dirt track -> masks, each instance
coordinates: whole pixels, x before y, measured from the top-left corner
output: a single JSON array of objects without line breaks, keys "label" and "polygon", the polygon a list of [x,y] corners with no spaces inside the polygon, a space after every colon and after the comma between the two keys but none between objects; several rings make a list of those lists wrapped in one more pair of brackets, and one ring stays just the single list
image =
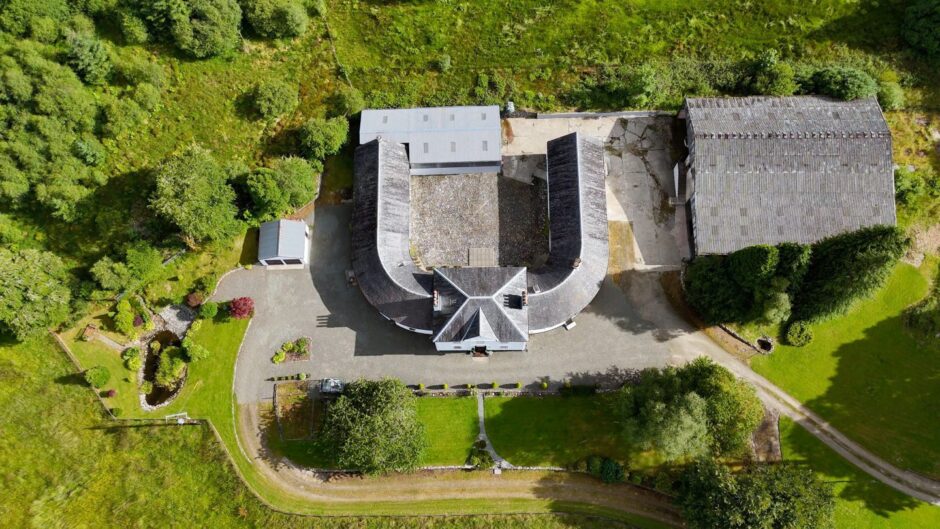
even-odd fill
[{"label": "dirt track", "polygon": [[257,468],[273,484],[287,493],[318,503],[372,503],[434,501],[468,499],[491,499],[495,500],[526,499],[554,502],[581,503],[600,506],[636,514],[677,527],[684,526],[677,510],[666,496],[629,485],[606,485],[588,476],[561,472],[527,471],[506,471],[499,476],[483,471],[424,471],[409,475],[397,475],[389,477],[343,477],[326,480],[323,475],[299,468],[282,459],[272,460],[262,442],[259,411],[257,405],[240,406],[238,417],[239,437],[243,448]]}]

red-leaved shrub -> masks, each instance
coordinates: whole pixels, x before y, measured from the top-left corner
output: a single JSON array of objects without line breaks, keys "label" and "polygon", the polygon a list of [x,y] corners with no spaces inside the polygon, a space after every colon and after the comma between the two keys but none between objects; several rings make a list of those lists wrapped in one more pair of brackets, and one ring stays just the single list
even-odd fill
[{"label": "red-leaved shrub", "polygon": [[114,389],[109,389],[104,392],[104,396],[108,398],[113,398],[116,394],[116,390]]},{"label": "red-leaved shrub", "polygon": [[249,297],[240,297],[232,300],[229,304],[229,311],[232,317],[238,319],[245,319],[250,317],[253,315],[254,305],[253,299]]},{"label": "red-leaved shrub", "polygon": [[192,292],[186,296],[186,303],[189,307],[193,308],[197,307],[203,303],[204,297],[201,293],[197,292]]}]

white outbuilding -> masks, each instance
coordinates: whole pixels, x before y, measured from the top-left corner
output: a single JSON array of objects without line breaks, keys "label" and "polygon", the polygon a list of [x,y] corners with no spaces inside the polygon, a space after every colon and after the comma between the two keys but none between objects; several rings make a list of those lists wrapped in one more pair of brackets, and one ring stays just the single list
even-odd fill
[{"label": "white outbuilding", "polygon": [[310,235],[309,228],[304,221],[283,219],[264,223],[260,226],[258,258],[260,264],[273,269],[301,269],[309,263],[310,243]]}]

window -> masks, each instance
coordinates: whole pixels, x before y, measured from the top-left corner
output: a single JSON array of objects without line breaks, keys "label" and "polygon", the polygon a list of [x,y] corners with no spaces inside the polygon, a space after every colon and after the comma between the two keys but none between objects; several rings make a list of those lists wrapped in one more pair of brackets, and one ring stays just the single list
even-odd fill
[{"label": "window", "polygon": [[382,123],[385,124],[389,123],[388,122],[388,117],[387,115],[383,115],[382,119]]},{"label": "window", "polygon": [[426,141],[424,144],[423,142],[423,153],[426,154],[429,152],[429,145]]},{"label": "window", "polygon": [[484,112],[482,113],[481,114],[481,120],[485,121],[487,118],[487,116],[485,112]]},{"label": "window", "polygon": [[300,259],[285,259],[283,264],[290,265],[298,265],[303,264],[302,260]]},{"label": "window", "polygon": [[423,116],[423,120],[424,122],[428,122],[429,120],[429,116],[428,114],[424,114]]},{"label": "window", "polygon": [[450,152],[456,152],[456,142],[450,142]]},{"label": "window", "polygon": [[488,150],[488,142],[487,140],[483,140],[482,143],[482,151],[487,152]]},{"label": "window", "polygon": [[455,116],[452,112],[449,116],[449,120],[452,122],[455,121]]}]

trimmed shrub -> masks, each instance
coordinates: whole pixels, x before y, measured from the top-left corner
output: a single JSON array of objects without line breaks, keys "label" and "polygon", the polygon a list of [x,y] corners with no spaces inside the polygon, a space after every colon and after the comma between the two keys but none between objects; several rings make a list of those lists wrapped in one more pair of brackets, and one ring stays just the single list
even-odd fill
[{"label": "trimmed shrub", "polygon": [[449,389],[449,385],[446,383],[442,384],[442,390],[447,390]]},{"label": "trimmed shrub", "polygon": [[298,134],[302,154],[309,159],[321,160],[327,156],[337,153],[346,142],[349,131],[348,121],[343,115],[329,119],[315,118],[306,121],[300,128]]},{"label": "trimmed shrub", "polygon": [[522,382],[516,382],[515,384],[515,388],[517,389],[521,389],[523,386]]},{"label": "trimmed shrub", "polygon": [[277,364],[283,363],[286,359],[286,352],[282,347],[273,355],[271,359],[272,363]]},{"label": "trimmed shrub", "polygon": [[140,392],[146,395],[152,393],[154,388],[153,387],[153,383],[149,381],[143,381],[140,386]]},{"label": "trimmed shrub", "polygon": [[255,110],[263,119],[271,121],[293,110],[298,105],[298,94],[296,86],[276,80],[267,80],[257,84],[254,88],[252,94],[252,99]]},{"label": "trimmed shrub", "polygon": [[308,16],[303,6],[296,0],[245,0],[243,4],[245,18],[253,30],[260,36],[270,38],[294,37],[302,35],[306,31],[309,21]]},{"label": "trimmed shrub", "polygon": [[764,286],[776,271],[779,260],[779,255],[776,247],[767,245],[755,245],[738,250],[728,256],[729,269],[734,280],[742,287],[753,292]]},{"label": "trimmed shrub", "polygon": [[185,348],[185,352],[190,362],[198,362],[207,359],[210,355],[210,351],[205,347],[199,344],[193,343],[188,339],[184,341]]},{"label": "trimmed shrub", "polygon": [[124,363],[126,368],[132,371],[137,371],[141,368],[142,364],[142,360],[140,356],[141,355],[137,355],[126,359]]},{"label": "trimmed shrub", "polygon": [[777,277],[784,279],[789,283],[787,290],[792,295],[798,292],[809,266],[812,250],[810,245],[788,242],[777,245],[778,255],[778,263],[776,273]]},{"label": "trimmed shrub", "polygon": [[797,320],[790,323],[786,332],[786,339],[788,344],[797,347],[802,347],[809,344],[813,339],[813,334],[810,326],[804,321]]},{"label": "trimmed shrub", "polygon": [[865,72],[854,68],[837,66],[823,68],[813,73],[812,82],[815,92],[835,98],[848,101],[875,96],[878,92],[878,86],[875,80]]},{"label": "trimmed shrub", "polygon": [[117,392],[115,389],[109,389],[102,392],[102,396],[106,398],[112,398],[116,396]]},{"label": "trimmed shrub", "polygon": [[493,389],[498,389],[498,387],[499,387],[497,382],[491,382],[490,384],[490,388]]},{"label": "trimmed shrub", "polygon": [[738,284],[732,277],[726,265],[726,257],[715,255],[703,255],[697,257],[689,264],[685,274],[685,291],[688,302],[702,317],[709,324],[725,323],[739,321],[751,310],[752,298]]},{"label": "trimmed shrub", "polygon": [[254,303],[252,298],[248,297],[239,297],[230,301],[229,306],[229,312],[232,317],[236,319],[246,319],[252,317],[254,310]]},{"label": "trimmed shrub", "polygon": [[96,366],[86,370],[84,373],[84,379],[92,388],[100,388],[107,384],[110,379],[110,373],[108,369],[102,366]]},{"label": "trimmed shrub", "polygon": [[543,381],[542,383],[541,381],[540,388],[543,390],[547,390],[549,386],[548,382]]},{"label": "trimmed shrub", "polygon": [[211,301],[206,301],[200,306],[199,310],[199,314],[200,318],[205,319],[211,319],[215,317],[218,313],[218,303]]}]

